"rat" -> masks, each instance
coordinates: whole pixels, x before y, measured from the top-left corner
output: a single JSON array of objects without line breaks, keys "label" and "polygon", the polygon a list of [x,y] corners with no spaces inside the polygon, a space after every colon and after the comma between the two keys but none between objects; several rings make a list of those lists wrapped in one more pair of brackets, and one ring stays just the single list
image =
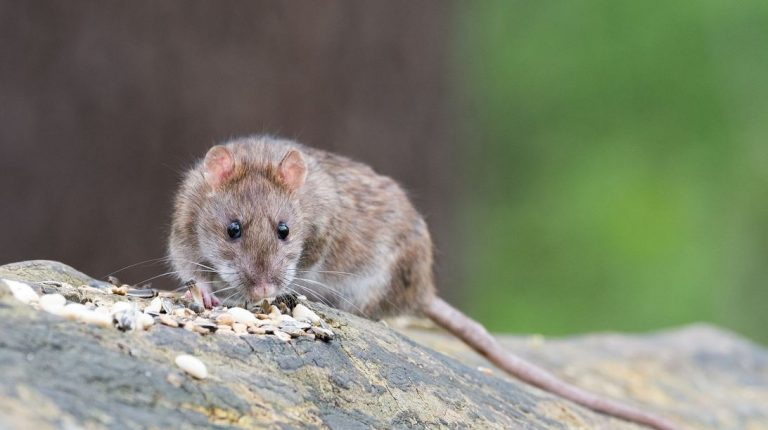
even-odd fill
[{"label": "rat", "polygon": [[287,140],[269,136],[250,136],[213,146],[201,161],[187,172],[176,196],[169,245],[169,257],[176,274],[183,282],[194,280],[201,289],[204,306],[208,308],[223,303],[255,302],[286,293],[301,294],[351,313],[374,319],[402,314],[422,314],[459,338],[494,364],[520,380],[598,412],[661,430],[677,428],[665,419],[610,399],[601,397],[563,381],[547,371],[503,349],[483,326],[438,297],[433,279],[433,245],[426,223],[397,182],[376,172],[368,166],[345,157]]}]

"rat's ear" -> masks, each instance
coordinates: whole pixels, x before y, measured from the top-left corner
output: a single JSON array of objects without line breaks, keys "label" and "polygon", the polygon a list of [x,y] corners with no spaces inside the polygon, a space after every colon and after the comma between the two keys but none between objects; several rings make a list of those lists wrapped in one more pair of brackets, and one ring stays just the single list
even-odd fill
[{"label": "rat's ear", "polygon": [[295,190],[301,187],[306,179],[307,171],[306,165],[303,157],[300,151],[292,149],[283,158],[278,167],[278,175],[281,181],[292,190]]},{"label": "rat's ear", "polygon": [[207,183],[215,190],[225,183],[232,175],[235,169],[234,159],[229,150],[222,146],[213,146],[207,153],[204,160],[204,176]]}]

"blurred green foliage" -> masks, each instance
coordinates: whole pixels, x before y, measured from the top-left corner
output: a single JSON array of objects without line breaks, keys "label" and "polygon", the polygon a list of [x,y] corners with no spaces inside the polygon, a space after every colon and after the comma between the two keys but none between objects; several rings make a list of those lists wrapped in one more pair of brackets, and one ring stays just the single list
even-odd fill
[{"label": "blurred green foliage", "polygon": [[647,330],[705,320],[737,330],[759,341],[768,342],[768,56],[768,2],[757,0],[734,2],[722,0],[697,2],[525,1],[469,2],[459,4],[456,60],[470,118],[462,158],[471,163],[461,220],[467,275],[465,297],[467,310],[494,330],[559,334],[606,330]]}]

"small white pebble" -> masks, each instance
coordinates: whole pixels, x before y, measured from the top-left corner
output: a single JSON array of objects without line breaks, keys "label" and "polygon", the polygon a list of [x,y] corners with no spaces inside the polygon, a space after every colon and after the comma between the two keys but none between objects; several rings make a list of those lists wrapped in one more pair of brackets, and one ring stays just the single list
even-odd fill
[{"label": "small white pebble", "polygon": [[66,303],[66,298],[60,294],[55,293],[53,294],[46,294],[41,297],[38,302],[41,309],[52,314],[57,315],[63,315],[64,307]]},{"label": "small white pebble", "polygon": [[23,303],[28,304],[40,300],[38,295],[31,286],[25,283],[13,280],[7,279],[3,279],[3,281],[10,289],[15,298]]},{"label": "small white pebble", "polygon": [[194,356],[184,354],[176,357],[175,360],[176,365],[189,374],[194,377],[198,379],[203,379],[207,378],[208,374],[207,368],[204,363]]},{"label": "small white pebble", "polygon": [[319,323],[321,319],[316,313],[304,305],[299,302],[294,308],[292,312],[295,319],[299,321],[304,321],[313,324]]},{"label": "small white pebble", "polygon": [[233,307],[226,311],[233,317],[235,322],[244,324],[249,325],[256,324],[256,316],[251,312],[245,309],[238,307]]}]

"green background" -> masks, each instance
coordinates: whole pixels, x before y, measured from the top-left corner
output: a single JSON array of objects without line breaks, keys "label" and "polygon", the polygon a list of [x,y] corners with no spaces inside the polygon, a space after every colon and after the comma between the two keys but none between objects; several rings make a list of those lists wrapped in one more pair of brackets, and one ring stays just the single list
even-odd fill
[{"label": "green background", "polygon": [[704,320],[737,330],[764,343],[768,341],[768,292],[766,288],[768,239],[768,1],[633,2],[498,1],[458,3],[456,77],[469,121],[463,136],[463,158],[471,162],[459,221],[465,264],[464,308],[492,329],[553,335],[610,329],[641,331]]}]

